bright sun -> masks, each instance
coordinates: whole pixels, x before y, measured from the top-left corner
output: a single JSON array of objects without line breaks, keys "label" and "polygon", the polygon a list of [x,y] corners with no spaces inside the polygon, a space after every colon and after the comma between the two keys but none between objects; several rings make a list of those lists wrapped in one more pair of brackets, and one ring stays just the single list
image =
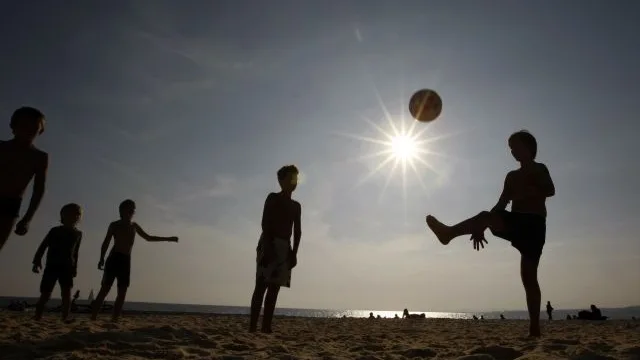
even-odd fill
[{"label": "bright sun", "polygon": [[415,138],[408,135],[397,135],[392,138],[390,142],[390,149],[394,157],[399,160],[404,162],[413,160],[419,153],[419,148],[417,142]]}]

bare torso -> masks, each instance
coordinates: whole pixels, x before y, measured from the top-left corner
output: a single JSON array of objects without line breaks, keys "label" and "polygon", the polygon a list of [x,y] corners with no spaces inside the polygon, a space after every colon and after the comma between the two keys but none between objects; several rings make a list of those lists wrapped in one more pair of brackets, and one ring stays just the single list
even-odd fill
[{"label": "bare torso", "polygon": [[25,147],[19,146],[12,141],[0,141],[0,181],[0,197],[11,198],[22,198],[29,183],[37,172],[42,171],[46,168],[48,154],[34,147]]},{"label": "bare torso", "polygon": [[546,206],[546,196],[540,196],[541,191],[541,180],[545,173],[546,167],[542,164],[536,163],[532,166],[527,168],[521,168],[510,172],[507,176],[507,186],[509,197],[512,202],[511,207],[512,212],[524,213],[540,215],[546,217],[547,213]]},{"label": "bare torso", "polygon": [[273,236],[283,239],[290,240],[292,235],[294,221],[300,210],[300,204],[296,201],[281,194],[271,193],[269,196],[269,200],[272,204],[274,211],[269,216],[269,228],[272,230]]},{"label": "bare torso", "polygon": [[134,222],[129,222],[121,220],[117,220],[110,224],[112,235],[113,233],[114,243],[111,252],[115,252],[127,255],[130,255],[134,242],[137,230],[137,224]]}]

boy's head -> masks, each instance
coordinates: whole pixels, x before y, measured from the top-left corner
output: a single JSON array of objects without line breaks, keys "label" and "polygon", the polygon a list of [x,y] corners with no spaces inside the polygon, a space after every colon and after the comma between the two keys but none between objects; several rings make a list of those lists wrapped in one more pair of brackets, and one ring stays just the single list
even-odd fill
[{"label": "boy's head", "polygon": [[45,124],[45,116],[41,111],[32,107],[22,107],[16,110],[15,110],[11,118],[10,126],[16,139],[32,142],[36,137],[44,132]]},{"label": "boy's head", "polygon": [[124,220],[131,220],[135,212],[135,210],[136,206],[134,201],[129,199],[122,201],[119,206],[119,210],[120,218]]},{"label": "boy's head", "polygon": [[508,141],[509,146],[514,157],[518,162],[528,161],[532,161],[536,158],[537,152],[537,142],[534,136],[529,132],[525,130],[521,130],[512,134],[509,138]]},{"label": "boy's head", "polygon": [[296,189],[298,181],[298,177],[299,171],[295,165],[288,165],[284,166],[278,170],[277,175],[279,184],[282,190],[286,192],[292,192]]},{"label": "boy's head", "polygon": [[82,210],[79,204],[74,203],[70,203],[63,206],[60,211],[61,220],[60,220],[63,225],[68,226],[74,226],[80,221],[82,214]]}]

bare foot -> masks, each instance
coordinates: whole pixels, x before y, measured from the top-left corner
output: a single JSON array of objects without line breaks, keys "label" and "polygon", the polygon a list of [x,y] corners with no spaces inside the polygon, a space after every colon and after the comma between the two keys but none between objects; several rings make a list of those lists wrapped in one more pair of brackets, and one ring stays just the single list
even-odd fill
[{"label": "bare foot", "polygon": [[432,215],[428,215],[426,218],[426,222],[429,227],[443,245],[447,245],[453,238],[450,233],[450,228],[440,222]]}]

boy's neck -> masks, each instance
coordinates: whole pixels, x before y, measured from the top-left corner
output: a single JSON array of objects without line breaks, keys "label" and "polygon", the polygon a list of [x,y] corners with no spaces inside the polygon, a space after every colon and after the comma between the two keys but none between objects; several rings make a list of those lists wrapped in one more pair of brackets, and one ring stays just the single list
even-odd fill
[{"label": "boy's neck", "polygon": [[520,162],[520,166],[521,168],[525,168],[529,167],[534,164],[535,164],[535,160],[533,159],[529,160],[523,161]]},{"label": "boy's neck", "polygon": [[73,229],[77,226],[74,224],[64,224],[65,223],[61,224],[64,225],[62,226],[69,229]]},{"label": "boy's neck", "polygon": [[17,137],[14,137],[12,140],[15,144],[21,147],[26,147],[24,148],[32,147],[33,145],[33,141],[31,140],[25,139],[21,139]]},{"label": "boy's neck", "polygon": [[120,220],[125,223],[127,224],[131,224],[133,222],[132,219],[122,218]]},{"label": "boy's neck", "polygon": [[291,198],[292,196],[292,192],[283,190],[281,190],[280,193],[282,196],[288,197],[286,198]]}]

